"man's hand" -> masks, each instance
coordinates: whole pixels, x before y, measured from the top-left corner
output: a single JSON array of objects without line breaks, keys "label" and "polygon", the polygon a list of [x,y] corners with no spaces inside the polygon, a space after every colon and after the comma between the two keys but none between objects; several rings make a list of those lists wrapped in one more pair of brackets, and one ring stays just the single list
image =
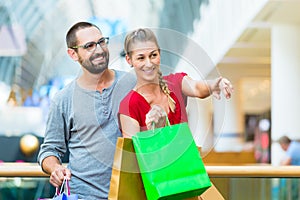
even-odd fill
[{"label": "man's hand", "polygon": [[71,174],[70,170],[65,167],[61,165],[57,165],[57,166],[53,172],[51,173],[49,182],[55,187],[60,187],[62,185],[64,178],[67,178],[65,179],[70,180],[71,176]]},{"label": "man's hand", "polygon": [[50,175],[50,178],[49,182],[55,187],[60,187],[62,184],[65,177],[68,180],[70,180],[71,176],[71,171],[62,165],[59,161],[55,156],[48,156],[50,157],[46,157],[42,162],[42,167],[43,171],[44,171]]}]

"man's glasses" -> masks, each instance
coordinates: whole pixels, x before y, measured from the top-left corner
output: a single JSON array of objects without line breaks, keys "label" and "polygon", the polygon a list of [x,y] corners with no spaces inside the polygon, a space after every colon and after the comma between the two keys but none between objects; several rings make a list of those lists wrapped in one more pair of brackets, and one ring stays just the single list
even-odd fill
[{"label": "man's glasses", "polygon": [[83,45],[76,46],[70,47],[73,49],[83,48],[84,49],[90,52],[92,52],[96,50],[98,43],[100,47],[106,47],[109,42],[109,37],[103,37],[99,39],[98,42],[89,42]]}]

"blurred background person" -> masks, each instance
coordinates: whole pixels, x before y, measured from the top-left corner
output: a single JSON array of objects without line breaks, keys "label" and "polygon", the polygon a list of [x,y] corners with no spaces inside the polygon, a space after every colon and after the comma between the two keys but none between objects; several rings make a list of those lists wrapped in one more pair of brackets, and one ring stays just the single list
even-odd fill
[{"label": "blurred background person", "polygon": [[285,152],[285,156],[282,159],[280,163],[280,165],[299,165],[300,167],[300,153],[299,155],[300,149],[300,142],[296,141],[292,141],[288,136],[281,136],[278,141],[281,147]]}]

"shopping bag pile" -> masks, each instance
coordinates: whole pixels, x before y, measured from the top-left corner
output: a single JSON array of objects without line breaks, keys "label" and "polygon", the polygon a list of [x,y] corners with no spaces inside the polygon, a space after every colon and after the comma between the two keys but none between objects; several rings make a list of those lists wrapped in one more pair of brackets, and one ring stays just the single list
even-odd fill
[{"label": "shopping bag pile", "polygon": [[142,200],[146,199],[150,200],[165,199],[184,199],[191,198],[196,199],[212,185],[209,178],[187,123],[182,123],[175,125],[169,125],[165,127],[141,132],[138,133],[130,139],[126,138],[118,138],[111,181],[109,196],[110,200],[117,200],[137,199]]}]

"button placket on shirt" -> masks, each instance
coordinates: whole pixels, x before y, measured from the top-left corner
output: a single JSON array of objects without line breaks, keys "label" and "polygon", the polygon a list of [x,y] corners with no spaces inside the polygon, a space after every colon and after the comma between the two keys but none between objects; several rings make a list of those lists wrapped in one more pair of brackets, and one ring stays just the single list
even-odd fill
[{"label": "button placket on shirt", "polygon": [[104,88],[102,94],[100,94],[101,100],[102,114],[106,115],[107,117],[108,113],[108,98],[106,97],[107,93],[107,90],[105,89]]}]

